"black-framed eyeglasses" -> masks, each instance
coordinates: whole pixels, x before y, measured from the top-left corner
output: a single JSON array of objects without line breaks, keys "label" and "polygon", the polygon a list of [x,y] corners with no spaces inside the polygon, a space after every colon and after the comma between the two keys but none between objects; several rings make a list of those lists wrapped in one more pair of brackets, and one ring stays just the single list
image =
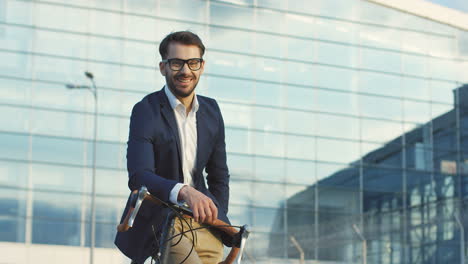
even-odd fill
[{"label": "black-framed eyeglasses", "polygon": [[202,58],[193,58],[185,60],[176,58],[171,58],[173,59],[165,59],[161,62],[169,64],[171,70],[175,71],[179,71],[183,68],[185,63],[187,64],[190,70],[195,71],[199,70],[201,67],[203,60]]}]

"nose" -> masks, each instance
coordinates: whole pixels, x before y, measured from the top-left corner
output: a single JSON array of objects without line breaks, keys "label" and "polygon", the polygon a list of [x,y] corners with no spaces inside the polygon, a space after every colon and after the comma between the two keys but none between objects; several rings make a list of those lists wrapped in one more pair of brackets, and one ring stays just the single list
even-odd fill
[{"label": "nose", "polygon": [[185,63],[184,64],[180,71],[182,73],[190,73],[191,71],[189,67],[188,68],[188,64],[187,62]]}]

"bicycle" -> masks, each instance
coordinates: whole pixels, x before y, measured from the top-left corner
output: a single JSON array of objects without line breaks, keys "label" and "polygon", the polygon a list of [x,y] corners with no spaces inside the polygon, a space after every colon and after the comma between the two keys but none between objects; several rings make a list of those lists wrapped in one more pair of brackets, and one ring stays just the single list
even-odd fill
[{"label": "bicycle", "polygon": [[[117,232],[124,232],[133,226],[134,221],[143,202],[143,201],[147,200],[161,206],[161,205],[171,209],[163,225],[163,231],[159,239],[155,236],[156,241],[159,241],[159,246],[158,251],[153,254],[153,260],[155,260],[156,264],[165,264],[169,247],[169,242],[177,237],[189,232],[192,234],[192,244],[194,235],[193,233],[196,229],[191,228],[176,235],[169,237],[169,233],[176,219],[183,221],[188,221],[183,217],[193,217],[193,213],[188,207],[164,202],[155,195],[150,193],[144,185],[138,190],[134,190],[130,195],[130,208],[122,223],[117,226]],[[220,231],[224,232],[232,237],[232,248],[225,260],[219,264],[232,264],[237,258],[237,264],[241,263],[242,256],[245,245],[250,232],[247,225],[237,226],[230,225],[218,219],[211,224],[197,229],[204,228],[215,228]],[[186,258],[180,264],[184,263],[194,248],[194,243]],[[241,229],[238,231],[235,229],[237,228]]]}]

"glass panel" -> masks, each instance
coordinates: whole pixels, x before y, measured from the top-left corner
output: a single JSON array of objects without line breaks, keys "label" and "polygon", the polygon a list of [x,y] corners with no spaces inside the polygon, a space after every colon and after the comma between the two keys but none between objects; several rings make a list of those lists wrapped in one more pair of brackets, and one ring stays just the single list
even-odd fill
[{"label": "glass panel", "polygon": [[17,135],[2,133],[0,133],[0,158],[13,159],[27,160],[29,156],[29,136],[23,135]]},{"label": "glass panel", "polygon": [[[122,41],[119,39],[113,39],[107,38],[95,37],[89,36],[86,42],[88,48],[86,49],[88,58],[92,58],[93,60],[109,62],[117,63],[121,63],[123,62],[121,57],[123,48]],[[149,57],[148,55],[153,53],[147,53],[146,56],[140,57],[141,58]],[[149,65],[154,66],[154,63]]]},{"label": "glass panel", "polygon": [[30,119],[31,109],[27,108],[14,107],[6,106],[0,106],[0,111],[2,114],[0,129],[3,131],[20,132],[26,133],[29,132],[30,123]]},{"label": "glass panel", "polygon": [[[60,136],[65,136],[77,138],[90,137],[91,130],[92,128],[90,126],[91,120],[88,121],[85,115],[81,114],[61,112],[39,110],[35,110],[32,114],[31,119],[31,128],[32,132],[43,135]],[[54,122],[52,127],[50,122]]]},{"label": "glass panel", "polygon": [[403,77],[401,80],[401,85],[403,97],[407,98],[411,98],[413,99],[429,101],[431,97],[430,92],[429,81],[422,79],[411,78]]},{"label": "glass panel", "polygon": [[246,224],[252,226],[253,223],[252,208],[247,206],[231,205],[230,203],[229,208],[229,217],[231,222],[235,225],[242,225]]},{"label": "glass panel", "polygon": [[[263,183],[257,182],[253,184],[253,193],[254,205],[259,206],[273,207],[276,208],[284,206],[285,194],[285,187],[283,184]],[[275,194],[273,195],[264,195],[266,194]]]},{"label": "glass panel", "polygon": [[284,95],[283,97],[284,90],[283,86],[279,84],[274,84],[270,83],[260,82],[256,81],[258,82],[255,82],[255,103],[257,104],[277,106],[282,106],[284,101]]},{"label": "glass panel", "polygon": [[85,142],[74,140],[70,140],[55,138],[50,138],[38,136],[33,136],[32,141],[32,160],[39,161],[59,163],[64,163],[80,165],[84,165],[84,158]]},{"label": "glass panel", "polygon": [[26,204],[26,193],[25,191],[9,188],[0,188],[0,241],[21,242],[25,242],[25,226]]},{"label": "glass panel", "polygon": [[253,69],[255,64],[254,61],[254,57],[242,55],[223,53],[213,51],[209,51],[206,55],[205,73],[211,76],[217,74],[215,75],[228,76],[232,76],[238,78],[253,78]]},{"label": "glass panel", "polygon": [[32,243],[43,244],[69,245],[74,246],[80,246],[80,227],[81,223],[73,221],[53,220],[37,219],[33,219]]},{"label": "glass panel", "polygon": [[320,42],[317,48],[317,62],[325,64],[329,64],[343,66],[351,67],[357,64],[358,56],[358,52],[357,48],[347,45],[340,45],[332,43],[328,43]]},{"label": "glass panel", "polygon": [[225,134],[226,148],[227,152],[247,153],[251,153],[252,144],[249,139],[250,138],[249,133],[247,130],[234,129],[230,128],[225,128]]},{"label": "glass panel", "polygon": [[317,181],[315,176],[316,172],[316,168],[315,161],[290,160],[286,160],[286,177],[287,175],[286,181],[289,183],[295,183],[303,185],[312,185]]},{"label": "glass panel", "polygon": [[427,122],[431,120],[431,107],[430,103],[413,102],[405,99],[404,103],[404,117],[405,121],[421,123],[423,123]]},{"label": "glass panel", "polygon": [[90,177],[86,173],[87,171],[82,168],[60,166],[56,166],[39,164],[31,164],[32,180],[33,188],[38,189],[43,189],[63,191],[80,192],[84,190],[84,186],[91,185],[91,181]]},{"label": "glass panel", "polygon": [[126,11],[128,12],[142,14],[147,14],[152,15],[156,14],[157,7],[158,3],[152,0],[141,0],[137,1],[129,0],[125,0],[124,6],[126,7]]},{"label": "glass panel", "polygon": [[[386,119],[397,120],[402,120],[402,101],[398,99],[380,97],[363,95],[359,95],[361,110],[362,115],[368,117],[373,117]],[[385,107],[381,106],[385,105]]]},{"label": "glass panel", "polygon": [[362,127],[361,132],[362,140],[366,141],[383,142],[387,142],[401,136],[403,132],[403,128],[400,122],[391,122],[380,120],[361,118],[361,125]]},{"label": "glass panel", "polygon": [[313,89],[307,88],[302,88],[291,86],[289,86],[285,88],[287,95],[285,101],[286,99],[286,105],[289,107],[297,109],[313,109],[318,107],[315,104],[314,99],[316,96],[317,91]]},{"label": "glass panel", "polygon": [[[24,52],[26,51],[30,51],[34,37],[33,29],[29,28],[23,28],[11,26],[3,25],[0,28],[0,37],[2,40],[0,43],[0,48],[12,51],[20,51]],[[0,12],[0,21],[4,21],[2,18],[2,14]],[[4,0],[3,3],[7,3]],[[1,12],[5,10],[0,11]],[[39,31],[34,31],[37,32]]]},{"label": "glass panel", "polygon": [[[37,3],[34,7],[35,8],[34,15],[36,26],[41,27],[52,28],[86,33],[88,31],[89,13],[88,9],[81,9],[63,6],[54,5],[48,4]],[[92,23],[94,25],[98,27],[99,23]],[[113,26],[113,28],[119,28],[114,26]],[[98,11],[94,11],[93,14]],[[109,13],[108,16],[112,16]],[[103,13],[103,18],[105,15]]]},{"label": "glass panel", "polygon": [[[259,57],[255,57],[255,78],[259,80],[255,82],[256,86],[266,85],[270,86],[275,86],[280,84],[275,84],[272,82],[281,82],[282,78],[284,74],[284,62],[280,60],[276,59],[270,59]],[[275,44],[273,44],[263,48],[261,50],[265,50]],[[262,84],[260,80],[263,80],[267,82]],[[271,41],[271,39],[268,40]]]},{"label": "glass panel", "polygon": [[253,39],[254,33],[250,32],[213,27],[209,27],[210,33],[209,46],[214,49],[241,52],[248,53],[252,53],[253,45]]},{"label": "glass panel", "polygon": [[322,89],[318,89],[314,92],[316,93],[315,98],[317,98],[313,101],[314,109],[315,109],[321,112],[338,113],[349,115],[358,115],[359,111],[359,107],[358,103],[359,95],[352,93],[348,93],[333,91]]},{"label": "glass panel", "polygon": [[29,169],[26,163],[10,162],[4,161],[0,161],[0,185],[12,186],[25,187],[27,186],[28,173],[29,173],[28,169]]},{"label": "glass panel", "polygon": [[114,248],[115,246],[114,242],[115,238],[115,230],[117,223],[117,222],[112,224],[102,223],[96,223],[95,245],[96,247],[101,248]]},{"label": "glass panel", "polygon": [[432,78],[450,81],[455,81],[459,79],[461,75],[459,71],[460,64],[456,61],[446,59],[430,58],[428,60],[429,69],[429,73]]},{"label": "glass panel", "polygon": [[285,165],[283,159],[273,158],[260,157],[256,156],[254,160],[255,164],[255,178],[262,181],[266,181],[283,182],[285,179]]},{"label": "glass panel", "polygon": [[[153,18],[136,16],[132,15],[124,15],[123,20],[124,24],[122,28],[124,36],[129,39],[143,40],[148,41],[160,41],[156,36],[156,29],[158,21]],[[151,5],[155,6],[157,3],[152,0],[150,4],[148,0],[137,1],[127,0],[127,8],[130,12],[141,13],[150,11],[153,16],[155,13],[155,7],[151,8]],[[157,53],[156,48],[152,44],[153,53]],[[140,57],[141,60],[146,57]],[[147,9],[140,7],[145,7],[149,9]],[[151,58],[155,58],[152,55]],[[126,50],[124,48],[124,53]],[[152,12],[149,10],[153,10]]]},{"label": "glass panel", "polygon": [[[97,166],[101,166],[114,169],[120,169],[125,168],[126,164],[126,144],[120,144],[105,142],[97,142]],[[92,164],[92,143],[91,141],[89,146],[88,144],[87,164]]]},{"label": "glass panel", "polygon": [[129,91],[136,91],[142,94],[137,97],[141,98],[134,102],[134,104],[143,98],[144,94],[152,92],[156,90],[162,89],[165,83],[165,79],[161,75],[159,72],[154,69],[147,69],[139,68],[135,67],[121,66],[121,80],[120,85]]},{"label": "glass panel", "polygon": [[278,223],[277,218],[278,218],[278,214],[281,214],[283,210],[279,209],[256,207],[257,208],[253,208],[253,212],[254,222],[253,227],[256,232],[260,231],[265,232],[274,232],[278,230],[279,226],[277,226],[281,223]]},{"label": "glass panel", "polygon": [[395,198],[402,199],[401,194],[403,190],[403,174],[402,170],[398,169],[387,169],[376,167],[367,166],[363,168],[364,191],[366,196],[365,200],[377,200],[381,201],[387,199],[391,199]]},{"label": "glass panel", "polygon": [[[34,57],[35,73],[35,78],[40,80],[49,81],[54,81],[62,83],[64,82],[81,84],[83,83],[87,84],[89,83],[85,78],[83,73],[83,69],[93,69],[93,73],[96,78],[101,78],[101,74],[96,74],[92,65],[87,66],[85,61],[77,61],[73,60],[39,56]],[[105,66],[110,67],[109,64]]]},{"label": "glass panel", "polygon": [[289,84],[294,84],[304,86],[310,86],[315,85],[317,81],[315,77],[316,75],[313,70],[313,66],[309,64],[303,63],[299,63],[288,61],[286,64],[286,69],[284,81]]},{"label": "glass panel", "polygon": [[[63,56],[67,56],[84,59],[88,56],[87,52],[88,48],[82,48],[87,46],[87,41],[86,36],[79,35],[60,32],[61,33],[40,30],[36,30],[35,33],[34,51],[40,53],[50,54]],[[104,41],[113,42],[108,39]],[[107,52],[103,49],[101,49],[102,52]],[[89,46],[93,49],[94,47],[93,45]]]},{"label": "glass panel", "polygon": [[[288,39],[286,44],[287,46],[287,55],[288,59],[293,59],[306,62],[311,62],[315,61],[314,58],[314,50],[316,50],[315,46],[317,45],[316,43],[310,40],[306,40],[295,38],[290,38],[292,39]],[[294,68],[290,70],[294,71]],[[305,77],[304,75],[303,78]]]},{"label": "glass panel", "polygon": [[50,193],[35,192],[33,206],[33,220],[32,243],[50,244],[71,245],[80,245],[80,221],[79,223],[81,212],[81,195],[70,194],[66,193]]},{"label": "glass panel", "polygon": [[[366,72],[362,72],[359,76],[359,81],[358,88],[360,92],[366,93],[383,95],[400,97],[402,93],[402,87],[401,77],[392,75],[378,73]],[[411,87],[411,91],[415,88]]]},{"label": "glass panel", "polygon": [[252,106],[247,106],[228,103],[219,103],[219,106],[222,112],[223,117],[225,126],[235,127],[248,128],[252,126],[253,121]]},{"label": "glass panel", "polygon": [[[283,33],[284,22],[283,21],[284,17],[284,13],[279,12],[266,9],[256,9],[256,17],[255,22],[256,20],[255,29],[257,30],[270,32],[275,33]],[[275,9],[284,4],[284,1],[280,1],[283,3],[276,3],[274,6]],[[266,4],[269,4],[265,1],[257,1],[259,6]]]},{"label": "glass panel", "polygon": [[[88,89],[66,89],[63,84],[56,84],[39,82],[35,82],[32,93],[33,97],[32,104],[35,106],[64,110],[71,110],[93,112],[94,110],[94,101],[93,94]],[[38,115],[43,116],[47,116],[48,114],[57,115],[55,112],[43,111]],[[78,83],[70,82],[70,84],[83,85],[88,85],[88,82]],[[34,110],[33,115],[35,115],[36,110]],[[70,117],[74,115],[70,113]],[[75,116],[81,116],[76,114],[75,114]],[[83,124],[79,125],[83,127]]]},{"label": "glass panel", "polygon": [[316,114],[316,127],[317,135],[328,137],[354,139],[359,140],[359,122],[358,118],[341,116],[332,115],[324,114]]},{"label": "glass panel", "polygon": [[[317,180],[320,180],[328,178],[333,177],[334,174],[343,173],[348,173],[351,175],[355,175],[352,177],[358,177],[356,176],[359,172],[356,170],[349,169],[347,165],[343,164],[330,163],[326,162],[319,162],[319,160],[316,164],[316,174]],[[323,181],[320,183],[324,183]]]},{"label": "glass panel", "polygon": [[255,9],[249,8],[244,8],[236,7],[228,5],[214,3],[210,3],[210,23],[220,25],[224,25],[232,27],[251,28],[253,24],[253,10]]},{"label": "glass panel", "polygon": [[115,36],[121,36],[121,17],[122,17],[120,13],[114,13],[106,12],[95,10],[89,10],[89,22],[93,26],[86,29],[92,34],[100,35]]},{"label": "glass panel", "polygon": [[286,155],[288,158],[292,158],[312,160],[316,158],[316,137],[301,136],[297,136],[287,135],[286,138]]},{"label": "glass panel", "polygon": [[292,111],[282,110],[286,115],[286,124],[285,131],[291,133],[307,135],[316,135],[318,127],[317,126],[316,113],[297,111]]},{"label": "glass panel", "polygon": [[254,158],[249,156],[245,156],[233,154],[234,153],[229,153],[227,156],[227,162],[229,169],[230,174],[232,179],[250,179],[254,178]]},{"label": "glass panel", "polygon": [[[356,72],[353,70],[325,66],[315,66],[314,68],[313,77],[314,81],[312,82],[314,86],[317,86],[323,88],[336,89],[341,90],[350,91],[354,90],[353,84],[355,83],[354,80]],[[336,77],[339,76],[339,78]]]},{"label": "glass panel", "polygon": [[173,0],[169,1],[159,1],[159,11],[163,16],[168,17],[172,19],[178,19],[194,21],[200,22],[204,22],[208,16],[208,11],[206,7],[206,3],[203,1],[181,0]]},{"label": "glass panel", "polygon": [[[98,140],[117,141],[118,141],[122,138],[127,138],[125,137],[129,134],[123,135],[122,134],[126,131],[121,131],[120,128],[120,123],[124,119],[120,118],[112,117],[99,116],[98,119]],[[89,126],[93,129],[95,128],[91,126]]]},{"label": "glass panel", "polygon": [[254,142],[254,146],[255,154],[270,156],[275,156],[279,157],[284,156],[284,135],[275,133],[267,132],[254,132],[253,134]]},{"label": "glass panel", "polygon": [[428,68],[427,61],[427,57],[420,55],[402,54],[402,72],[408,75],[422,77],[426,77]]},{"label": "glass panel", "polygon": [[189,30],[197,34],[202,40],[206,42],[209,38],[208,32],[205,25],[201,24],[190,23],[184,22],[179,22],[167,19],[157,19],[156,22],[156,41],[160,41],[171,32],[181,31],[185,30]]},{"label": "glass panel", "polygon": [[317,160],[341,163],[349,163],[357,160],[360,158],[359,147],[359,143],[355,142],[339,140],[335,140],[318,138],[317,141]]},{"label": "glass panel", "polygon": [[16,80],[8,79],[4,79],[0,77],[0,102],[4,103],[13,104],[23,104],[31,99],[31,90],[32,82],[28,81]]},{"label": "glass panel", "polygon": [[379,71],[398,73],[402,72],[401,71],[401,54],[396,52],[390,52],[378,50],[368,49],[361,49],[361,59],[360,61],[363,68]]},{"label": "glass panel", "polygon": [[454,101],[454,95],[453,90],[459,86],[459,84],[454,82],[447,82],[437,81],[431,80],[429,86],[430,84],[430,91],[432,100],[439,102],[447,103],[451,105],[453,105]]},{"label": "glass panel", "polygon": [[263,108],[257,107],[254,112],[254,118],[253,127],[260,130],[267,131],[284,131],[285,127],[285,121],[283,113],[280,109]]},{"label": "glass panel", "polygon": [[[0,69],[2,73],[2,75],[11,77],[26,78],[30,78],[31,72],[32,56],[28,54],[23,54],[11,52],[6,52],[0,51],[0,61],[3,61],[0,65]],[[34,63],[37,64],[37,62]]]},{"label": "glass panel", "polygon": [[254,184],[250,181],[243,181],[231,180],[230,183],[230,194],[234,197],[236,197],[236,199],[230,199],[232,204],[239,205],[243,205],[245,208],[245,205],[249,205],[256,202],[253,197],[253,190]]},{"label": "glass panel", "polygon": [[[313,17],[296,14],[286,13],[284,17],[285,25],[285,32],[288,32],[288,34],[295,36],[309,37],[309,38],[315,35],[316,28],[316,24],[320,23],[320,21]],[[299,2],[302,3],[304,2]]]},{"label": "glass panel", "polygon": [[[126,170],[115,170],[97,169],[96,174],[96,192],[100,195],[114,195],[112,196],[121,195],[124,197],[128,196],[130,191],[127,185],[128,179],[128,175]],[[125,200],[121,205],[121,206],[125,206]],[[92,185],[88,181],[88,186]],[[117,206],[117,204],[114,205]]]},{"label": "glass panel", "polygon": [[208,81],[209,89],[207,95],[214,98],[218,100],[227,100],[231,102],[238,102],[249,103],[254,100],[254,87],[251,81],[240,80],[223,78],[213,77],[209,76]]}]

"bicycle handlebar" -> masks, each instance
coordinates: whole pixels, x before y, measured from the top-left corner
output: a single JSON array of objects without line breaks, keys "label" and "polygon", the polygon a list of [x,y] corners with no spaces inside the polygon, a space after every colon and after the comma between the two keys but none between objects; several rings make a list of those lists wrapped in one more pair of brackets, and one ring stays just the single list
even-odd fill
[{"label": "bicycle handlebar", "polygon": [[[190,217],[194,217],[192,211],[187,207],[166,203],[150,193],[144,185],[138,190],[134,190],[131,194],[130,203],[130,207],[122,223],[117,226],[117,232],[124,232],[131,228],[143,201],[148,200],[158,205],[169,207],[176,210],[180,213],[184,214]],[[218,219],[207,225],[211,226],[233,237],[233,245],[230,252],[224,261],[219,264],[232,264],[238,256],[238,264],[240,263],[244,246],[247,238],[250,232],[249,231],[247,225],[241,227],[240,231],[219,219]]]}]

